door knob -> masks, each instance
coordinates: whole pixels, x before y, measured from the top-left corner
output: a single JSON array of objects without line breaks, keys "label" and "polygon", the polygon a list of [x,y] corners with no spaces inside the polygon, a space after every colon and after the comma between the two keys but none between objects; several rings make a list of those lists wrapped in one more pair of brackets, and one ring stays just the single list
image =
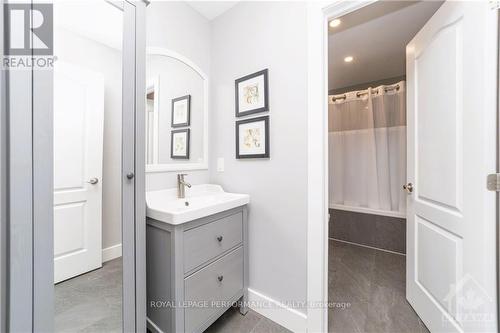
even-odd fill
[{"label": "door knob", "polygon": [[403,189],[407,191],[408,195],[409,194],[413,192],[413,185],[412,183],[408,183],[408,184],[403,185]]},{"label": "door knob", "polygon": [[86,182],[92,185],[96,185],[99,181],[98,178],[94,178],[96,177],[92,178],[88,181]]},{"label": "door knob", "polygon": [[134,176],[135,176],[133,172],[129,172],[128,174],[127,172],[126,178],[130,180],[134,178]]}]

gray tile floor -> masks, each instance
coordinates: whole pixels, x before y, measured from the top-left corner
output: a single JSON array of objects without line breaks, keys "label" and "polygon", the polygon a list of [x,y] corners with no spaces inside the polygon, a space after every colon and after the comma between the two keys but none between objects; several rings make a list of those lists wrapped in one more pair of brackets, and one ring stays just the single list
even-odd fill
[{"label": "gray tile floor", "polygon": [[329,332],[348,333],[425,333],[429,332],[406,300],[405,295],[405,260],[404,256],[330,240],[329,245],[329,298],[330,302],[351,304],[345,308],[337,307],[329,310]]},{"label": "gray tile floor", "polygon": [[60,283],[55,286],[55,332],[76,332],[80,333],[87,332],[121,332],[122,323],[121,315],[122,287],[122,260],[120,258],[104,263],[102,268]]},{"label": "gray tile floor", "polygon": [[[329,245],[329,298],[331,302],[350,304],[345,309],[338,307],[329,310],[329,332],[342,333],[429,333],[405,298],[405,256],[398,255],[330,240]],[[56,332],[121,332],[122,266],[121,258],[103,264],[102,268],[58,284],[55,288],[55,324]],[[232,308],[206,330],[210,333],[288,333],[286,329],[251,310],[243,317],[236,308]]]},{"label": "gray tile floor", "polygon": [[[104,333],[121,332],[122,268],[121,258],[104,263],[102,268],[60,283],[55,286],[55,332],[96,333]],[[220,318],[205,331],[212,333],[220,332],[236,333],[286,333],[291,332],[251,310],[243,317],[236,308],[231,308]]]},{"label": "gray tile floor", "polygon": [[207,333],[290,333],[292,332],[268,319],[251,310],[244,316],[240,314],[238,308],[232,308],[227,311],[204,332]]}]

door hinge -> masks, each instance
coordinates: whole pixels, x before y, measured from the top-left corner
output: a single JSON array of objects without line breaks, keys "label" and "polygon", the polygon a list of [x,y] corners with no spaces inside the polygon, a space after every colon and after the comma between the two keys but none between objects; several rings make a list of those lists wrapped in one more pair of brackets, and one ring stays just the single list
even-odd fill
[{"label": "door hinge", "polygon": [[498,0],[490,0],[489,3],[490,3],[490,7],[492,10],[496,10],[500,9],[500,1]]},{"label": "door hinge", "polygon": [[500,174],[498,173],[494,173],[496,174],[489,174],[487,177],[487,189],[490,191],[500,192]]}]

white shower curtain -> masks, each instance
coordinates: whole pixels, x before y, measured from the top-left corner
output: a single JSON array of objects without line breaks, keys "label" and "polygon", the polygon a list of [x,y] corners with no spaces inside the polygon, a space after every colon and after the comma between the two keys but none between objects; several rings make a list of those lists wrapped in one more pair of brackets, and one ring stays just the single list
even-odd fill
[{"label": "white shower curtain", "polygon": [[361,91],[355,91],[340,95],[329,96],[329,185],[330,207],[339,209],[369,211],[383,215],[404,215],[406,210],[406,196],[401,187],[406,181],[406,118],[405,81],[389,86],[381,86]]}]

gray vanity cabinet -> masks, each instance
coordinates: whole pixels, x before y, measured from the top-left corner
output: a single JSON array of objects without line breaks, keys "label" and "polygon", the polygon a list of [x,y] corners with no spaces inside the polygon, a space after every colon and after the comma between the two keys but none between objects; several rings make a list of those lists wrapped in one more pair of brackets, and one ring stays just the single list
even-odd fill
[{"label": "gray vanity cabinet", "polygon": [[246,205],[229,210],[179,225],[173,225],[147,218],[146,240],[147,252],[146,264],[147,270],[147,306],[148,328],[153,332],[203,332],[236,301],[243,301],[239,312],[246,314],[248,275],[248,253],[247,210]]}]

